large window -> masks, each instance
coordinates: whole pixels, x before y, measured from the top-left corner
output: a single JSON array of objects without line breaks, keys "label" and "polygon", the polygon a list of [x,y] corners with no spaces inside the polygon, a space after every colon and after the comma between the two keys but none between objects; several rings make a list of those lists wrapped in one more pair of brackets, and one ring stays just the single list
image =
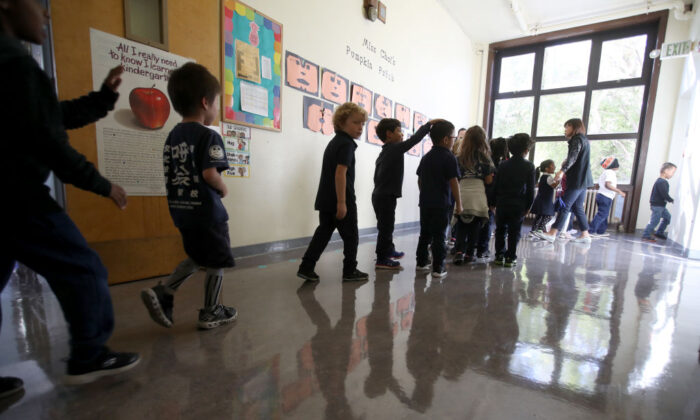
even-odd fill
[{"label": "large window", "polygon": [[494,62],[494,82],[491,90],[490,137],[507,137],[519,132],[529,133],[537,142],[529,157],[537,165],[545,159],[553,159],[558,168],[566,156],[567,148],[563,124],[569,118],[581,118],[586,126],[591,145],[591,167],[595,181],[603,171],[598,162],[610,155],[617,157],[621,166],[618,175],[618,184],[633,184],[641,140],[644,112],[650,84],[653,61],[647,57],[656,42],[656,25],[645,24],[641,26],[562,39],[538,44],[514,47],[497,51]]}]

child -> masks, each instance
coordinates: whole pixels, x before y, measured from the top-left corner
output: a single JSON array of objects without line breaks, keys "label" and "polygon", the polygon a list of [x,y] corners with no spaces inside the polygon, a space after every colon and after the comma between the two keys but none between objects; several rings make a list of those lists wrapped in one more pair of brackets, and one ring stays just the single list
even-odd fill
[{"label": "child", "polygon": [[[508,147],[512,155],[511,159],[500,164],[496,177],[494,189],[496,199],[496,226],[495,245],[496,251],[495,264],[510,267],[515,266],[517,257],[516,251],[520,236],[520,232],[524,217],[532,206],[534,195],[535,171],[534,165],[525,158],[528,154],[533,142],[529,135],[524,133],[520,133],[508,138]],[[508,238],[508,245],[506,249],[506,234]]]},{"label": "child", "polygon": [[[492,182],[485,186],[486,195],[489,208],[489,219],[480,230],[477,246],[477,253],[476,257],[479,259],[489,257],[489,245],[492,232],[491,228],[494,218],[494,211],[496,204],[494,193],[494,183]],[[494,165],[494,172],[494,178],[500,163],[508,159],[509,153],[506,139],[502,137],[490,140],[489,145],[491,152],[491,158]]]},{"label": "child", "polygon": [[558,183],[555,179],[554,175],[556,167],[553,160],[545,160],[540,165],[536,172],[536,178],[539,179],[538,184],[538,192],[530,212],[537,215],[533,223],[531,233],[538,232],[546,232],[546,226],[549,222],[554,214],[554,193]]},{"label": "child", "polygon": [[667,237],[665,230],[671,220],[671,214],[666,208],[666,202],[673,203],[674,201],[669,194],[669,186],[668,179],[672,178],[677,168],[675,164],[667,162],[661,166],[660,176],[656,181],[653,187],[650,199],[651,211],[652,212],[651,219],[649,223],[643,232],[642,239],[647,242],[657,242],[652,235],[660,220],[661,222],[653,236],[666,241]]},{"label": "child", "polygon": [[328,243],[336,228],[344,242],[343,281],[368,281],[368,275],[358,270],[356,258],[359,238],[356,200],[354,187],[355,173],[355,150],[358,145],[354,142],[363,134],[363,126],[367,119],[367,112],[357,104],[349,102],[338,107],[333,116],[333,123],[336,134],[325,149],[319,185],[314,208],[319,211],[319,224],[298,269],[297,276],[308,281],[318,282],[320,278],[314,271],[315,266]]},{"label": "child", "polygon": [[434,146],[421,160],[417,170],[419,191],[420,221],[420,232],[416,254],[417,260],[417,270],[430,270],[430,265],[428,251],[428,245],[432,243],[433,267],[432,276],[436,278],[445,277],[447,273],[444,264],[446,253],[445,236],[450,217],[449,212],[454,197],[456,214],[463,213],[458,184],[459,172],[456,159],[451,150],[455,138],[453,124],[445,120],[434,123],[430,131],[430,136]]},{"label": "child", "polygon": [[489,221],[487,197],[484,185],[492,183],[493,179],[494,168],[491,159],[485,131],[480,126],[473,126],[468,129],[462,143],[458,160],[461,176],[459,182],[463,211],[457,214],[457,236],[455,246],[457,251],[453,261],[455,265],[460,265],[465,262],[469,263],[475,260],[474,254],[481,226]]},{"label": "child", "polygon": [[[127,206],[127,195],[123,188],[106,180],[84,156],[71,147],[65,130],[87,125],[107,115],[118,99],[117,89],[121,82],[122,67],[116,67],[110,71],[100,90],[75,100],[59,102],[56,97],[53,83],[28,53],[21,41],[43,44],[49,14],[35,0],[13,0],[0,3],[0,117],[3,129],[0,163],[4,173],[0,183],[5,198],[0,209],[0,292],[7,285],[17,260],[45,278],[60,304],[69,329],[70,349],[65,380],[66,384],[84,384],[106,375],[113,375],[133,368],[140,361],[139,354],[114,352],[105,345],[114,329],[114,316],[105,267],[65,211],[52,197],[45,183],[51,171],[63,182],[111,199],[121,210]],[[24,387],[20,378],[0,377],[0,396],[20,395]]]},{"label": "child", "polygon": [[392,238],[393,233],[397,200],[401,196],[404,171],[404,154],[421,141],[429,133],[431,126],[438,120],[432,120],[420,127],[409,140],[403,142],[403,134],[400,121],[392,118],[384,118],[376,126],[377,135],[384,145],[376,161],[374,177],[374,190],[372,194],[372,203],[377,219],[377,240],[376,251],[377,257],[376,268],[383,269],[401,269],[400,262],[393,260],[402,258],[405,253],[396,251]]},{"label": "child", "polygon": [[467,130],[466,128],[460,128],[457,134],[457,138],[454,143],[451,149],[453,154],[457,157],[460,153],[460,148],[462,144],[464,138],[466,134]]},{"label": "child", "polygon": [[237,309],[219,304],[224,269],[235,265],[234,258],[231,252],[227,221],[228,215],[221,201],[228,193],[220,173],[229,167],[222,138],[219,134],[208,128],[219,114],[219,97],[221,90],[218,80],[203,65],[188,63],[171,73],[168,83],[168,92],[175,110],[184,118],[170,133],[164,146],[163,157],[169,210],[175,226],[180,230],[187,258],[178,265],[165,283],[142,291],[141,297],[153,320],[164,327],[172,327],[173,295],[182,284],[201,267],[206,269],[204,308],[199,311],[198,324],[199,329],[210,329],[233,322],[237,317]]},{"label": "child", "polygon": [[616,173],[619,169],[619,163],[617,159],[613,157],[607,157],[600,162],[601,166],[605,169],[601,175],[598,181],[599,188],[596,195],[597,212],[592,221],[589,227],[589,232],[596,237],[605,237],[610,235],[606,232],[608,224],[607,223],[611,207],[616,194],[620,194],[621,197],[625,198],[625,193],[617,188],[617,182]]}]

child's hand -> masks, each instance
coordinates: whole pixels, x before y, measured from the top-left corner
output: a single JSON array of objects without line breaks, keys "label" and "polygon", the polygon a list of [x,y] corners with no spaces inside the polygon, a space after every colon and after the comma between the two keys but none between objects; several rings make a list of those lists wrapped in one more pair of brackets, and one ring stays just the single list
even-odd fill
[{"label": "child's hand", "polygon": [[626,197],[626,193],[621,191],[619,194],[622,198],[625,198]]},{"label": "child's hand", "polygon": [[124,69],[120,64],[119,66],[112,68],[105,79],[103,83],[105,85],[114,92],[116,92],[122,81],[121,76],[124,70]]},{"label": "child's hand", "polygon": [[125,190],[120,186],[116,184],[112,184],[111,190],[109,196],[113,201],[118,208],[122,210],[126,209],[127,201],[127,194]]},{"label": "child's hand", "polygon": [[347,207],[345,203],[338,203],[337,206],[336,220],[342,220],[346,217],[347,213]]},{"label": "child's hand", "polygon": [[228,193],[226,185],[223,183],[221,183],[221,189],[217,190],[221,198],[224,198]]},{"label": "child's hand", "polygon": [[455,213],[456,215],[460,215],[463,211],[463,208],[461,204],[457,204],[455,207]]}]

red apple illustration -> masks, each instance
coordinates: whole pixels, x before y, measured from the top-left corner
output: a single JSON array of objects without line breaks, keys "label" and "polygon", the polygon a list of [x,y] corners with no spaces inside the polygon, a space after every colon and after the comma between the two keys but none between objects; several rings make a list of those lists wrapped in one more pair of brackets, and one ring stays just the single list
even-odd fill
[{"label": "red apple illustration", "polygon": [[136,88],[131,91],[129,97],[129,103],[132,111],[141,125],[150,129],[157,129],[163,127],[169,116],[170,110],[170,105],[167,96],[161,91],[154,87],[148,88]]}]

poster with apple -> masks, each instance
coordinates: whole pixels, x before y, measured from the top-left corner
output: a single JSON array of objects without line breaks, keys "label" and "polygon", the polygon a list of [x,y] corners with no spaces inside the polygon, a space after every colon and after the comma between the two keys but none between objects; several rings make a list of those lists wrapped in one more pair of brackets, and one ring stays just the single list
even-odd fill
[{"label": "poster with apple", "polygon": [[193,60],[90,28],[93,85],[93,89],[98,90],[110,69],[120,64],[125,68],[119,90],[120,95],[113,111],[96,123],[96,134],[99,169],[105,177],[125,188],[128,194],[136,196],[165,196],[166,192],[163,176],[163,149],[168,133],[182,119],[172,108],[167,92],[167,83],[171,72],[185,63]]}]

